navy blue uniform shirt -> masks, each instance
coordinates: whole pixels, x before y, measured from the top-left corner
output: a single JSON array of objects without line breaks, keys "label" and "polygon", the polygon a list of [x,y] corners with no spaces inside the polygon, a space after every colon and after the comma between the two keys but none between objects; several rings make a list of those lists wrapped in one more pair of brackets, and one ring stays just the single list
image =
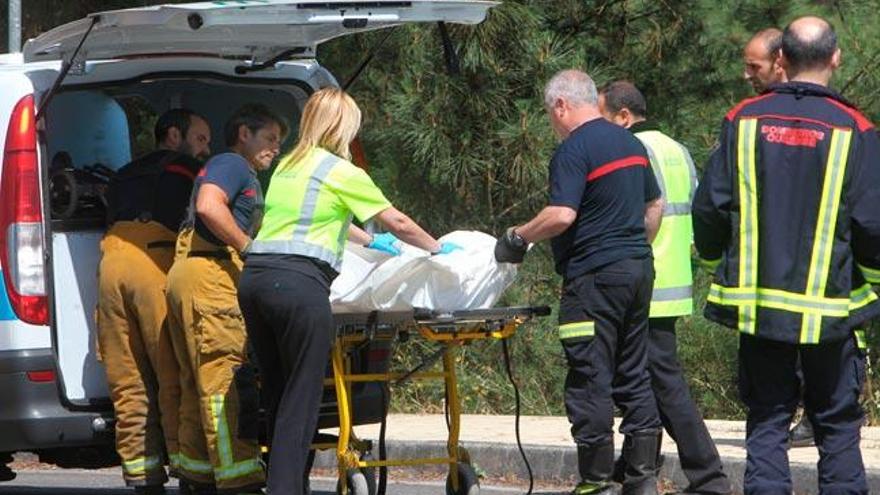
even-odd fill
[{"label": "navy blue uniform shirt", "polygon": [[[262,190],[256,173],[241,155],[229,152],[214,156],[207,162],[195,181],[193,198],[197,197],[198,191],[202,184],[207,183],[213,184],[223,190],[227,197],[230,210],[238,226],[248,235],[253,237],[260,223],[264,204]],[[211,232],[201,219],[193,211],[195,230],[198,235],[210,242],[221,246],[225,244],[215,236]]]},{"label": "navy blue uniform shirt", "polygon": [[651,249],[646,237],[644,220],[646,203],[659,198],[661,194],[643,145],[626,129],[599,118],[585,123],[574,130],[557,148],[550,165],[550,205],[569,207],[577,211],[577,217],[569,229],[551,240],[557,272],[567,279],[575,277],[622,259],[650,256]]}]

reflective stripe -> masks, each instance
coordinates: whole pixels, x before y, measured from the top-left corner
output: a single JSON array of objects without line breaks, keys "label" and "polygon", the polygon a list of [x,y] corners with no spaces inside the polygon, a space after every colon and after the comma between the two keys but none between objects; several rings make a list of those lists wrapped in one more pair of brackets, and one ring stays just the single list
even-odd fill
[{"label": "reflective stripe", "polygon": [[692,204],[698,184],[697,170],[692,157],[686,147],[678,143],[684,156],[689,169],[690,184],[691,186],[689,198],[690,203]]},{"label": "reflective stripe", "polygon": [[668,203],[664,205],[663,216],[670,216],[691,215],[691,204],[686,202],[681,202],[679,203]]},{"label": "reflective stripe", "polygon": [[223,466],[214,470],[215,474],[215,479],[220,480],[228,480],[248,476],[252,474],[261,472],[263,469],[263,465],[261,460],[255,458],[253,459],[249,459],[235,463],[229,466]]},{"label": "reflective stripe", "polygon": [[663,199],[667,197],[665,182],[663,174],[660,168],[660,162],[656,153],[650,144],[644,139],[640,139],[645,148],[646,149],[650,164],[653,171]]},{"label": "reflective stripe", "polygon": [[226,416],[224,395],[219,394],[211,396],[211,405],[212,421],[214,429],[217,435],[217,444],[221,466],[228,466],[234,463],[232,448],[231,437]]},{"label": "reflective stripe", "polygon": [[130,461],[123,461],[122,464],[123,469],[126,474],[134,476],[143,475],[150,471],[156,470],[162,466],[162,460],[157,456],[150,456],[148,457],[142,457],[134,459]]},{"label": "reflective stripe", "polygon": [[[822,195],[818,214],[809,272],[807,282],[806,296],[816,297],[824,295],[830,268],[835,231],[849,146],[852,132],[847,130],[835,129],[832,134],[829,154],[825,169]],[[818,343],[821,331],[821,315],[810,314],[803,318],[800,337],[800,343]]]},{"label": "reflective stripe", "polygon": [[652,302],[662,302],[682,300],[691,298],[693,293],[691,284],[686,286],[675,287],[655,288],[653,289],[652,298]]},{"label": "reflective stripe", "polygon": [[253,241],[249,252],[254,253],[293,254],[317,258],[329,264],[337,271],[341,268],[342,260],[342,250],[348,231],[347,224],[340,234],[337,245],[339,253],[322,246],[308,242],[307,237],[310,228],[313,223],[315,212],[323,183],[337,164],[342,161],[338,157],[329,154],[320,161],[311,175],[305,192],[300,210],[300,216],[297,220],[290,239],[282,240],[274,240],[258,239]]},{"label": "reflective stripe", "polygon": [[750,305],[804,314],[812,314],[824,317],[848,317],[851,310],[860,308],[878,299],[876,295],[870,289],[870,285],[852,291],[850,299],[840,298],[814,297],[776,289],[762,288],[753,289],[724,287],[717,284],[711,284],[707,300],[715,304],[742,307]]},{"label": "reflective stripe", "polygon": [[179,457],[177,467],[186,471],[199,474],[213,474],[213,468],[210,462],[198,460],[190,458],[183,454],[179,454]]},{"label": "reflective stripe", "polygon": [[698,264],[703,267],[712,271],[715,271],[722,261],[721,258],[714,260],[709,260],[702,258],[698,258]]},{"label": "reflective stripe", "polygon": [[880,284],[880,270],[867,267],[863,265],[859,264],[858,266],[866,280],[868,282],[872,284]]},{"label": "reflective stripe", "polygon": [[867,343],[866,339],[865,330],[861,329],[854,330],[854,335],[856,340],[857,348],[861,350],[867,350]]},{"label": "reflective stripe", "polygon": [[181,463],[181,458],[180,454],[176,453],[169,453],[168,457],[169,459],[169,464],[171,468],[175,469],[179,467]]},{"label": "reflective stripe", "polygon": [[[737,160],[740,208],[739,287],[753,291],[757,290],[758,250],[758,205],[756,176],[755,149],[757,138],[757,119],[742,119],[739,123]],[[739,305],[739,323],[740,331],[750,334],[754,334],[756,330],[757,306],[748,304]]]},{"label": "reflective stripe", "polygon": [[592,321],[581,321],[583,322],[568,323],[559,326],[559,339],[563,340],[581,337],[590,337],[595,335],[595,323]]}]

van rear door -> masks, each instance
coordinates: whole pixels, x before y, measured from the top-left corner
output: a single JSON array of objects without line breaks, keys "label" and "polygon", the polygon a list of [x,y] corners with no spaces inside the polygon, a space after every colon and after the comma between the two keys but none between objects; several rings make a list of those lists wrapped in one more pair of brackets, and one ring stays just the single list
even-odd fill
[{"label": "van rear door", "polygon": [[60,59],[69,55],[92,23],[94,27],[82,49],[80,58],[86,60],[140,57],[153,55],[196,54],[234,58],[263,58],[287,49],[302,48],[304,56],[312,56],[318,44],[343,35],[389,27],[406,23],[443,21],[449,23],[476,24],[483,21],[489,8],[496,6],[497,2],[478,0],[377,0],[366,1],[324,0],[236,0],[167,5],[103,12],[59,27],[27,42],[23,52],[25,61]]},{"label": "van rear door", "polygon": [[[299,48],[303,57],[313,56],[318,44],[340,36],[416,22],[479,23],[497,2],[478,0],[357,0],[353,1],[333,0],[235,0],[157,6],[104,12],[59,27],[25,43],[24,56],[25,63],[68,60],[88,29],[92,28],[77,56],[77,61],[121,59],[149,59],[155,71],[157,60],[167,60],[170,68],[175,57],[202,56],[261,62],[283,51]],[[96,277],[99,231],[75,232],[52,232],[50,248],[52,266],[51,301],[54,309],[52,343],[59,357],[62,395],[66,403],[81,407],[104,407],[108,398],[102,371],[95,358],[93,309],[96,298]],[[62,119],[65,125],[77,125],[77,119]],[[115,127],[100,135],[114,135]],[[39,86],[49,88],[51,82]]]}]

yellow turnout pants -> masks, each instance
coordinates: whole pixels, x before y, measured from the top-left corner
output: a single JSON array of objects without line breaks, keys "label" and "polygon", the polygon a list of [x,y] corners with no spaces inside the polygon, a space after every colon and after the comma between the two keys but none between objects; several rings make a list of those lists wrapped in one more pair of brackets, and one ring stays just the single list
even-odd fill
[{"label": "yellow turnout pants", "polygon": [[171,409],[176,404],[179,391],[177,368],[167,330],[163,325],[166,315],[166,298],[165,293],[166,273],[173,262],[175,234],[157,222],[122,221],[114,223],[101,242],[102,257],[99,265],[97,322],[98,330],[98,353],[105,366],[110,392],[116,415],[116,447],[122,461],[123,475],[128,485],[162,484],[168,479],[165,472],[166,448],[172,453],[177,451],[177,414]]},{"label": "yellow turnout pants", "polygon": [[218,489],[224,490],[261,485],[265,478],[257,437],[242,439],[239,434],[240,396],[247,395],[253,410],[246,411],[250,418],[245,429],[255,424],[258,405],[256,384],[235,379],[235,375],[247,361],[245,325],[237,301],[237,284],[243,263],[234,249],[218,247],[199,238],[190,228],[178,235],[176,260],[167,277],[168,323],[180,372],[181,391],[179,409],[179,456],[172,461],[176,472],[182,478],[193,483],[215,484]]}]

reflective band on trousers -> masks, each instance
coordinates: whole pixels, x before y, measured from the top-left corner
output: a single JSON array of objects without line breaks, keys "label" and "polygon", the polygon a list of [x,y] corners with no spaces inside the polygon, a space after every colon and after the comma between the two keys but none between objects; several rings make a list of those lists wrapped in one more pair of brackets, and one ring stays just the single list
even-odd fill
[{"label": "reflective band on trousers", "polygon": [[691,215],[691,203],[667,203],[664,207],[663,216],[668,216]]},{"label": "reflective band on trousers", "polygon": [[171,466],[191,473],[202,474],[213,474],[213,468],[210,462],[197,460],[190,458],[183,454],[176,454],[171,456]]},{"label": "reflective band on trousers", "polygon": [[[836,226],[848,154],[852,132],[836,128],[832,133],[829,156],[827,161],[817,222],[807,285],[807,295],[814,296],[824,295],[829,274]],[[800,343],[818,343],[821,330],[821,315],[804,315],[801,330]]]},{"label": "reflective band on trousers", "polygon": [[592,321],[581,321],[583,322],[578,322],[563,324],[559,326],[559,339],[563,340],[582,337],[592,337],[595,333],[595,323]]},{"label": "reflective band on trousers", "polygon": [[[738,188],[740,204],[739,249],[740,256],[739,277],[739,288],[750,291],[756,291],[758,279],[757,273],[758,239],[758,206],[756,176],[755,149],[757,142],[757,119],[742,119],[739,123],[737,151],[737,166]],[[748,334],[754,334],[756,330],[757,307],[753,304],[744,304],[739,307],[738,317],[740,330]]]},{"label": "reflective band on trousers", "polygon": [[692,286],[688,285],[689,286],[676,287],[654,288],[652,295],[652,302],[675,301],[673,300],[687,299],[692,297]]},{"label": "reflective band on trousers", "polygon": [[880,283],[880,269],[875,269],[864,266],[859,264],[858,266],[866,280],[868,282],[876,285]]},{"label": "reflective band on trousers", "polygon": [[843,318],[849,316],[850,312],[861,308],[878,299],[871,289],[869,284],[853,291],[849,299],[841,298],[813,297],[805,295],[776,289],[760,288],[751,289],[724,287],[713,283],[710,288],[707,300],[715,304],[742,307],[762,307],[822,317],[830,317]]},{"label": "reflective band on trousers", "polygon": [[232,439],[226,416],[225,396],[219,394],[211,396],[211,409],[213,425],[217,436],[217,443],[220,460],[220,466],[214,468],[215,478],[219,480],[227,480],[246,476],[263,469],[259,459],[248,459],[238,462],[234,462]]},{"label": "reflective band on trousers", "polygon": [[340,163],[340,159],[333,155],[329,155],[320,161],[310,178],[302,203],[300,216],[295,225],[291,239],[284,240],[254,240],[251,246],[250,253],[293,254],[315,258],[330,264],[337,272],[341,268],[342,260],[342,248],[348,233],[348,225],[350,218],[341,232],[337,244],[338,252],[319,245],[308,242],[307,237],[315,213],[323,182],[329,175],[335,166]]},{"label": "reflective band on trousers", "polygon": [[123,471],[128,475],[135,476],[143,475],[148,472],[156,470],[162,467],[162,460],[157,456],[150,456],[146,457],[142,457],[127,461],[122,462]]},{"label": "reflective band on trousers", "polygon": [[865,331],[861,329],[854,330],[854,335],[856,340],[857,348],[861,350],[867,350],[867,344]]}]

